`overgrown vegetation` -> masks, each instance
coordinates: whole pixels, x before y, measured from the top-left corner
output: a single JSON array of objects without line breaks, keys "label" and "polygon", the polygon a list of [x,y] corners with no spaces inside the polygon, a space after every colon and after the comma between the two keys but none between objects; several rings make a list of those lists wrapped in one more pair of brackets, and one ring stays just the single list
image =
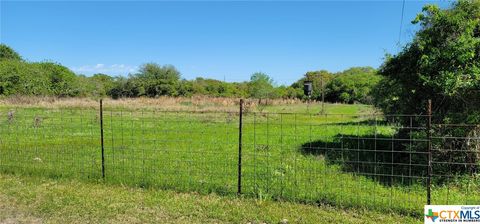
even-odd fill
[{"label": "overgrown vegetation", "polygon": [[389,114],[393,113],[402,114],[426,114],[426,104],[428,99],[432,99],[436,114],[440,115],[434,119],[447,122],[465,121],[472,122],[479,122],[480,96],[480,1],[458,1],[451,9],[443,10],[434,5],[425,6],[422,13],[412,22],[421,24],[421,29],[416,35],[413,41],[404,48],[398,55],[388,57],[378,73],[384,78],[377,87],[375,93],[375,104]]},{"label": "overgrown vegetation", "polygon": [[[421,28],[417,33],[412,42],[406,46],[398,55],[388,56],[379,73],[383,78],[375,89],[375,105],[383,110],[387,114],[427,114],[427,100],[431,98],[433,107],[433,123],[444,125],[438,127],[431,133],[435,136],[459,136],[468,137],[463,140],[433,141],[434,148],[440,149],[433,153],[435,161],[452,161],[462,164],[448,169],[442,168],[445,174],[458,173],[470,173],[475,172],[480,161],[480,143],[474,139],[480,137],[480,130],[477,125],[480,121],[480,1],[458,1],[449,9],[443,10],[434,5],[428,5],[423,8],[423,13],[419,14],[413,22],[420,24]],[[428,118],[422,117],[412,120],[406,119],[399,119],[403,126],[426,126]],[[408,138],[412,135],[428,136],[425,131],[418,131],[412,132],[402,131],[398,133],[398,138]],[[404,147],[404,150],[415,151],[425,150],[426,145],[415,148]]]},{"label": "overgrown vegetation", "polygon": [[[198,78],[191,80],[182,79],[180,72],[173,66],[148,63],[141,66],[138,72],[124,76],[113,77],[106,74],[95,74],[91,76],[77,75],[62,65],[50,62],[35,63],[24,61],[19,54],[9,47],[2,44],[0,48],[0,95],[8,96],[13,95],[58,96],[63,97],[68,96],[73,97],[77,96],[86,97],[102,97],[109,96],[115,99],[127,97],[191,96],[200,95],[215,97],[237,97],[263,99],[306,99],[303,90],[303,80],[311,80],[315,84],[313,100],[320,100],[322,90],[326,95],[326,100],[332,102],[355,103],[370,103],[370,90],[378,81],[379,77],[374,69],[367,67],[353,68],[337,73],[330,73],[326,71],[307,72],[304,77],[290,86],[278,86],[271,77],[264,73],[258,72],[251,75],[250,81],[238,82],[231,83],[212,79]],[[320,86],[320,77],[324,77],[323,86]]]}]

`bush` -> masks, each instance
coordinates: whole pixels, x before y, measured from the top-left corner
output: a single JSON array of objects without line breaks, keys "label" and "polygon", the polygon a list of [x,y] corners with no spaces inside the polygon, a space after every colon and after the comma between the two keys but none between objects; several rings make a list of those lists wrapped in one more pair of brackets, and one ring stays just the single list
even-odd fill
[{"label": "bush", "polygon": [[[422,25],[411,43],[406,46],[398,55],[392,56],[387,55],[387,59],[382,66],[379,72],[384,78],[374,90],[374,101],[376,106],[382,109],[384,113],[407,114],[426,114],[426,106],[428,98],[432,100],[434,114],[432,122],[440,124],[475,124],[480,123],[480,1],[460,1],[453,4],[452,8],[443,10],[434,5],[428,5],[423,8],[423,13],[419,14],[413,22]],[[450,141],[436,142],[434,146],[441,149],[437,157],[443,161],[453,159],[451,162],[478,164],[480,160],[478,152],[479,143],[466,140],[454,139]],[[437,129],[432,134],[442,136],[469,137],[480,137],[474,125],[459,127],[453,127],[445,129]],[[412,121],[405,119],[400,121],[405,125],[425,126],[427,120],[419,118]],[[454,172],[468,172],[468,166],[456,166]],[[407,137],[405,133],[398,133]]]},{"label": "bush", "polygon": [[42,63],[29,63],[21,61],[9,60],[0,61],[0,95],[44,95],[67,96],[75,96],[79,95],[79,88],[76,75],[67,68],[58,64],[46,62]]}]

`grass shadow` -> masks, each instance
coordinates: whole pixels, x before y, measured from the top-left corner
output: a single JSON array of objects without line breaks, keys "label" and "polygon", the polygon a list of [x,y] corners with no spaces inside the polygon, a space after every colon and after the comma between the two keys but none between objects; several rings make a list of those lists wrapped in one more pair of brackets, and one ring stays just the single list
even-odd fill
[{"label": "grass shadow", "polygon": [[403,139],[385,135],[361,135],[363,136],[337,134],[332,138],[316,140],[302,144],[299,150],[303,155],[309,155],[322,156],[329,165],[340,165],[343,171],[352,173],[355,175],[361,175],[381,183],[388,186],[397,185],[411,185],[417,183],[423,183],[427,174],[427,165],[428,154],[412,150],[419,147],[418,143],[411,139]]}]

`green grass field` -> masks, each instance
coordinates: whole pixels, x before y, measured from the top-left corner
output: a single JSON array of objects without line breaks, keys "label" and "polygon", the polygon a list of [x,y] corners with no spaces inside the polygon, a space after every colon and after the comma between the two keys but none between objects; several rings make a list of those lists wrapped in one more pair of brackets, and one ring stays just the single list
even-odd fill
[{"label": "green grass field", "polygon": [[362,209],[341,209],[329,206],[307,205],[289,202],[275,202],[267,200],[230,196],[221,196],[214,194],[203,195],[195,193],[180,193],[168,190],[147,189],[95,183],[88,183],[84,181],[0,174],[0,223],[147,223],[281,223],[343,223],[420,223],[421,219],[389,213],[371,211]]},{"label": "green grass field", "polygon": [[[373,125],[363,122],[372,118],[359,115],[373,113],[373,108],[363,105],[346,105],[328,104],[326,108],[329,115],[320,115],[320,105],[276,105],[263,108],[266,113],[246,113],[244,118],[243,139],[242,191],[246,195],[268,200],[276,199],[344,207],[366,208],[381,211],[397,212],[402,214],[421,215],[426,201],[425,179],[396,178],[391,184],[387,185],[370,176],[345,171],[341,165],[327,162],[329,155],[310,154],[302,152],[301,147],[316,141],[331,142],[340,135],[365,136],[375,134],[391,137],[395,132],[395,127],[386,125]],[[170,189],[182,192],[194,191],[204,194],[214,192],[221,195],[235,195],[237,188],[238,134],[238,115],[234,112],[174,112],[149,108],[133,109],[114,107],[105,104],[104,117],[105,157],[105,181],[109,183],[161,189]],[[3,105],[0,109],[0,134],[1,138],[0,169],[5,173],[15,173],[56,178],[72,178],[90,181],[101,180],[101,161],[100,122],[98,109],[77,107],[61,108],[51,108],[18,106],[14,107]],[[478,180],[471,179],[464,183],[445,186],[433,186],[432,197],[434,204],[480,204]],[[374,118],[381,120],[380,115]]]}]

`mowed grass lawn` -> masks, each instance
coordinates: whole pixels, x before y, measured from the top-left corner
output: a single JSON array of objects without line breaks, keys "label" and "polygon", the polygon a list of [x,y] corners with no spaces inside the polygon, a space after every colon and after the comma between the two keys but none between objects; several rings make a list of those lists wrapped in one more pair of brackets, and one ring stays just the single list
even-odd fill
[{"label": "mowed grass lawn", "polygon": [[[274,199],[332,205],[341,208],[358,208],[420,216],[426,201],[425,179],[396,179],[392,185],[386,185],[369,176],[345,172],[340,165],[326,162],[327,155],[308,154],[302,151],[302,146],[317,141],[331,142],[344,135],[363,136],[375,134],[389,136],[395,133],[395,128],[384,124],[373,125],[363,121],[382,120],[381,116],[361,116],[373,112],[373,107],[362,105],[326,104],[326,115],[319,114],[320,105],[276,105],[262,108],[266,113],[248,113],[244,114],[242,168],[242,191],[246,197],[253,196],[266,200]],[[214,111],[210,112],[168,111],[146,107],[141,109],[113,107],[106,103],[104,112],[105,182],[147,188],[175,190],[179,192],[196,192],[206,195],[213,193],[229,197],[237,193],[238,135],[238,115],[234,108],[229,112]],[[0,168],[4,173],[25,174],[36,176],[82,180],[97,182],[102,179],[101,166],[100,119],[98,108],[78,107],[59,108],[30,106],[14,106],[2,105],[0,109]],[[479,204],[478,185],[468,184],[458,186],[434,186],[432,197],[434,204]]]},{"label": "mowed grass lawn", "polygon": [[281,223],[286,221],[293,223],[418,223],[422,220],[396,214],[376,212],[358,209],[342,209],[326,206],[305,205],[296,203],[265,201],[248,198],[240,198],[228,196],[219,196],[215,194],[204,195],[193,193],[181,193],[165,190],[148,189],[83,182],[74,180],[42,178],[0,174],[0,223]]}]

